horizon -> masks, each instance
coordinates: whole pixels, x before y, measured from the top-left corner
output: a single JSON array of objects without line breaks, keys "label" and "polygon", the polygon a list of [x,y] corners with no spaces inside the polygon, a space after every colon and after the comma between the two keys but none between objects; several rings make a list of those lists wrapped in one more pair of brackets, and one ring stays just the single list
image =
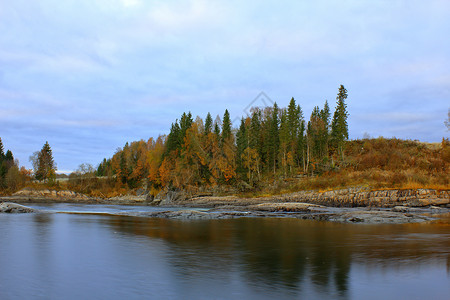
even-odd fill
[{"label": "horizon", "polygon": [[0,134],[5,150],[10,149],[23,167],[32,168],[28,158],[48,140],[60,173],[70,173],[83,163],[96,165],[129,142],[168,133],[172,122],[188,111],[204,119],[207,113],[222,117],[226,108],[234,121],[246,115],[250,103],[265,103],[257,97],[263,92],[267,98],[285,108],[293,96],[302,109],[307,121],[314,106],[322,106],[327,99],[332,112],[340,83],[348,89],[349,139],[360,139],[364,136],[407,139],[435,143],[450,136],[445,126],[450,98],[450,40],[446,39],[450,26],[450,1],[396,1],[331,3],[327,1],[291,3],[282,6],[273,1],[224,1],[180,0],[161,3],[136,0],[107,0],[61,2],[50,0],[35,3],[19,0],[12,2],[0,2],[0,121]]}]

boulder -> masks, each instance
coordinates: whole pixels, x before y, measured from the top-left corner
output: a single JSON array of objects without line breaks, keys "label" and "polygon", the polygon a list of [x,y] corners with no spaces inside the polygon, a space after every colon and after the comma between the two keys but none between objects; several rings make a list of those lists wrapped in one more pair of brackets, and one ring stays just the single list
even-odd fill
[{"label": "boulder", "polygon": [[32,213],[37,212],[37,210],[24,206],[18,204],[6,202],[2,202],[1,204],[0,202],[0,213]]}]

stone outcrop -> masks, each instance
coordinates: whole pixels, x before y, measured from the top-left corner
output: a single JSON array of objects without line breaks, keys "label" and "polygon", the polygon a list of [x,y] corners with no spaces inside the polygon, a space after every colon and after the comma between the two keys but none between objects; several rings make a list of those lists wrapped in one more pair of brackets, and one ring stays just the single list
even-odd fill
[{"label": "stone outcrop", "polygon": [[438,206],[441,207],[450,207],[450,190],[444,190],[440,191],[431,189],[403,190],[390,190],[372,191],[362,188],[350,188],[325,192],[309,191],[304,191],[268,197],[244,198],[240,198],[232,196],[224,197],[199,197],[188,199],[182,204],[203,207],[213,207],[225,205],[254,205],[264,203],[288,203],[292,202],[299,203],[307,203],[335,207],[382,207],[389,208],[397,206],[418,207]]},{"label": "stone outcrop", "polygon": [[60,191],[44,189],[45,190],[38,190],[26,188],[19,191],[8,197],[2,197],[9,201],[25,203],[30,202],[40,202],[44,203],[51,202],[68,202],[91,203],[93,199],[85,195],[71,191],[65,190]]},{"label": "stone outcrop", "polygon": [[415,207],[438,206],[446,206],[450,204],[450,190],[445,190],[441,191],[429,189],[388,190],[374,191],[365,190],[361,188],[359,189],[345,189],[320,193],[314,192],[302,192],[285,195],[279,197],[286,202],[305,202],[329,206],[344,207],[385,207],[406,206]]},{"label": "stone outcrop", "polygon": [[24,206],[15,203],[11,203],[5,202],[4,203],[0,203],[0,213],[32,213],[37,212],[37,210]]}]

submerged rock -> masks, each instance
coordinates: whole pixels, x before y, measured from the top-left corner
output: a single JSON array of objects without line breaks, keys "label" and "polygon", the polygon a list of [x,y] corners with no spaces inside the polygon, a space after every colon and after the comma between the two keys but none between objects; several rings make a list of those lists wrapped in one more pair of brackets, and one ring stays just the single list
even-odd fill
[{"label": "submerged rock", "polygon": [[0,213],[32,213],[37,212],[37,210],[21,205],[18,204],[5,202],[6,203],[0,203]]},{"label": "submerged rock", "polygon": [[347,223],[356,223],[379,224],[393,224],[412,223],[416,223],[433,220],[433,218],[417,214],[408,214],[399,212],[387,211],[354,211],[352,212],[337,213],[329,217],[328,221],[340,222]]}]

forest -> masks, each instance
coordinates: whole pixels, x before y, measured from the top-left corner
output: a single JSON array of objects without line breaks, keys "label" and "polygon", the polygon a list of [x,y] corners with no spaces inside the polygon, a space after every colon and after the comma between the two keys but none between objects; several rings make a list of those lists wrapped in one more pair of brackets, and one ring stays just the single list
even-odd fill
[{"label": "forest", "polygon": [[161,191],[182,190],[192,194],[239,194],[245,196],[282,193],[308,189],[323,190],[355,186],[368,186],[374,188],[421,188],[425,187],[448,189],[449,183],[448,172],[450,161],[450,142],[444,138],[440,144],[430,144],[392,138],[367,138],[360,140],[348,140],[348,130],[347,91],[342,84],[338,90],[335,109],[333,114],[327,101],[320,107],[315,105],[307,122],[300,104],[292,97],[287,108],[281,108],[275,103],[270,107],[252,107],[250,115],[242,117],[238,128],[233,128],[230,113],[226,109],[223,116],[213,119],[209,112],[203,120],[200,116],[193,119],[191,112],[185,112],[172,124],[168,135],[127,143],[110,158],[105,158],[95,169],[89,164],[81,164],[78,170],[69,175],[64,187],[56,177],[56,167],[50,147],[46,141],[41,151],[35,152],[30,158],[35,172],[18,167],[10,151],[4,154],[0,139],[1,155],[0,183],[2,189],[12,191],[24,186],[42,184],[56,188],[65,188],[95,196],[104,197],[125,194],[138,189],[146,189],[154,196]]}]

